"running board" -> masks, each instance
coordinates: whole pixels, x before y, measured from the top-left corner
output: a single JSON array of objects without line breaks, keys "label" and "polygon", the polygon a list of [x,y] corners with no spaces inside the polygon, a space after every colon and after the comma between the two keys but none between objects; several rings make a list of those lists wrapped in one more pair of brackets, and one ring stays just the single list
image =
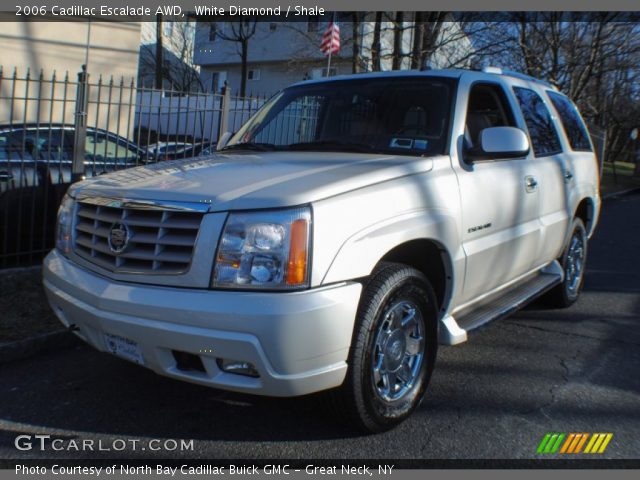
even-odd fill
[{"label": "running board", "polygon": [[441,320],[439,332],[439,343],[447,345],[455,345],[467,341],[467,332],[493,321],[507,316],[522,308],[536,298],[545,293],[561,282],[563,277],[562,269],[556,261],[522,282],[459,312],[454,316],[448,315]]}]

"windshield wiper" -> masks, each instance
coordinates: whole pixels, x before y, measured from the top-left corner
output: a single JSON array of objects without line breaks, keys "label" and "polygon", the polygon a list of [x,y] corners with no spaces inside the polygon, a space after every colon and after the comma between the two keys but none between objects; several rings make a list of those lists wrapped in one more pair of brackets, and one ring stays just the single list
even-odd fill
[{"label": "windshield wiper", "polygon": [[249,142],[247,143],[239,143],[228,145],[221,149],[222,151],[233,150],[241,150],[264,151],[274,151],[277,149],[276,145],[268,143],[253,143]]},{"label": "windshield wiper", "polygon": [[287,150],[307,150],[312,151],[317,150],[340,151],[364,153],[370,153],[374,149],[373,145],[362,143],[356,143],[337,141],[317,141],[313,142],[307,142],[291,144],[287,146]]}]

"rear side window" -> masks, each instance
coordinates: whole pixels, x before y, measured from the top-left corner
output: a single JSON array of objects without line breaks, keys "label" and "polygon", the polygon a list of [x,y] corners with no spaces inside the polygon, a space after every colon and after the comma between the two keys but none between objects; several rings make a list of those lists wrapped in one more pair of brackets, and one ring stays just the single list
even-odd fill
[{"label": "rear side window", "polygon": [[562,150],[558,135],[552,121],[551,115],[540,96],[532,90],[519,87],[514,87],[514,92],[517,98],[527,126],[531,140],[533,150],[536,157],[540,157],[552,155],[561,152]]},{"label": "rear side window", "polygon": [[570,144],[572,150],[577,151],[592,151],[587,130],[576,108],[568,98],[558,93],[549,91],[547,93],[552,103],[558,114]]}]

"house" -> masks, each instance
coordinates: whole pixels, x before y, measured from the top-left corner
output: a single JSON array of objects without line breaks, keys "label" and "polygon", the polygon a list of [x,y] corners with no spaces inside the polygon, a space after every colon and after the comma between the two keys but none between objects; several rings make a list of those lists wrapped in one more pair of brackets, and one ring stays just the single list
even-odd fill
[{"label": "house", "polygon": [[[310,78],[316,78],[325,74],[327,60],[319,49],[320,38],[326,25],[319,17],[308,17],[306,21],[286,22],[272,22],[258,21],[255,25],[255,33],[248,41],[248,63],[246,87],[246,93],[263,94],[271,94],[292,83]],[[239,43],[225,39],[234,36],[232,22],[211,22],[198,20],[196,30],[194,57],[194,63],[200,65],[203,82],[208,91],[220,91],[225,82],[230,85],[234,93],[239,90],[241,82],[241,58],[239,54]],[[341,39],[343,46],[339,54],[332,58],[332,74],[351,73],[351,51],[344,45],[351,40],[349,35],[343,34]]]},{"label": "house", "polygon": [[[258,21],[255,25],[255,32],[248,40],[246,94],[272,94],[295,82],[327,76],[328,61],[319,48],[322,36],[333,14],[320,16],[297,17],[297,21]],[[206,91],[218,92],[227,83],[235,94],[240,90],[242,65],[240,41],[233,41],[235,33],[233,22],[216,22],[203,17],[197,19],[193,63],[200,66],[202,82]],[[360,14],[354,28],[353,12],[338,12],[335,19],[340,27],[341,51],[331,59],[330,76],[375,70],[373,63],[372,44],[376,34],[374,13]],[[469,66],[466,60],[473,48],[469,39],[451,17],[443,24],[438,37],[440,47],[430,61],[432,68],[444,68],[454,66]],[[388,13],[380,23],[380,70],[391,70],[394,46],[394,23]],[[406,14],[407,21],[403,21],[400,37],[401,69],[410,69],[410,60],[415,30],[412,14]],[[354,44],[354,29],[359,41]]]}]

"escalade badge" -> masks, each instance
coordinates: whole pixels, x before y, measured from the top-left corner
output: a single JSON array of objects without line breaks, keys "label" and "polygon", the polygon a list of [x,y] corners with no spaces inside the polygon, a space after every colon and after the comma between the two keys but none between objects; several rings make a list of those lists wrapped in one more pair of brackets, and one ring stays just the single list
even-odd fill
[{"label": "escalade badge", "polygon": [[108,244],[109,248],[113,253],[118,254],[122,253],[127,247],[130,237],[129,229],[125,224],[121,223],[115,223],[111,228],[108,238]]}]

